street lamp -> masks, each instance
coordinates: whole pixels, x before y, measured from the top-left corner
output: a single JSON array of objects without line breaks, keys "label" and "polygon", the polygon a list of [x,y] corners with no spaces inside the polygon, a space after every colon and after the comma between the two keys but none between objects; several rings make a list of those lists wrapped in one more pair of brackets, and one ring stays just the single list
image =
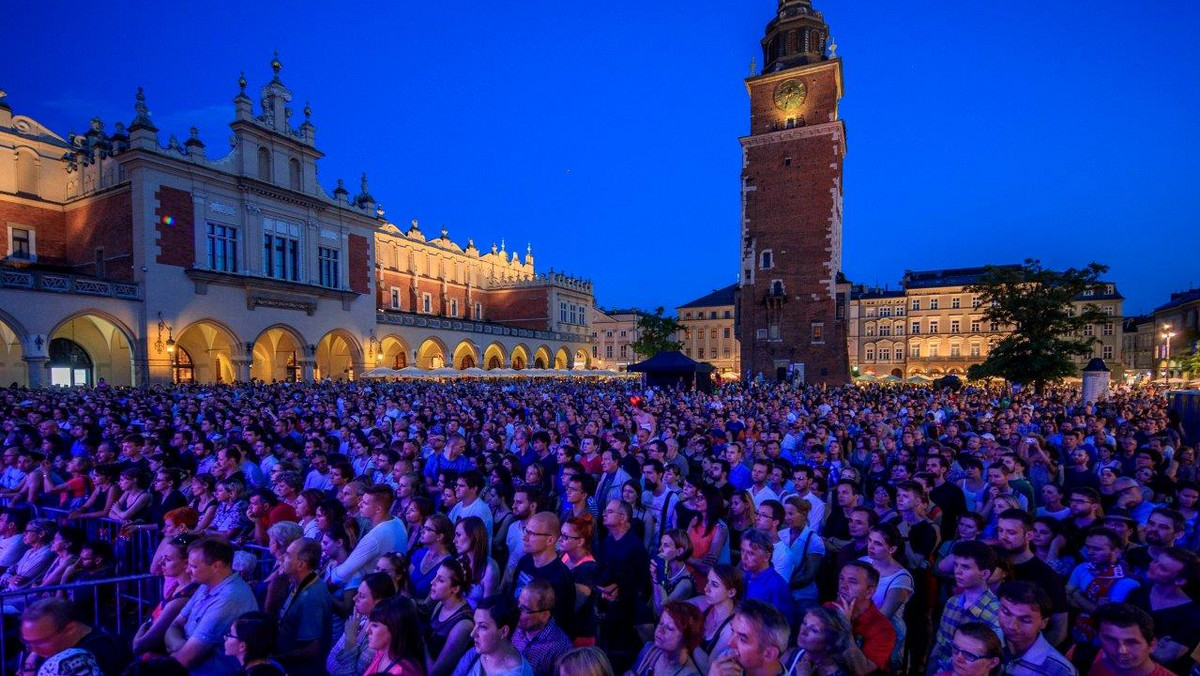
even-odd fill
[{"label": "street lamp", "polygon": [[1171,339],[1177,335],[1176,332],[1171,331],[1171,325],[1167,324],[1163,326],[1163,333],[1161,334],[1165,343],[1164,357],[1165,355],[1164,382],[1169,381],[1170,366]]}]

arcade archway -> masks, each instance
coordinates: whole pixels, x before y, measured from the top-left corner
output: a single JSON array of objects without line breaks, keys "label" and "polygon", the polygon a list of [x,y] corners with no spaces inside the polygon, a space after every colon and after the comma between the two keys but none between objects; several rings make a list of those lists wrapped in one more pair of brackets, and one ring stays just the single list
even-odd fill
[{"label": "arcade archway", "polygon": [[410,357],[407,345],[398,336],[392,335],[387,335],[380,341],[379,354],[382,358],[378,360],[378,365],[398,370],[408,366]]},{"label": "arcade archway", "polygon": [[511,368],[515,370],[525,369],[529,363],[529,358],[528,349],[523,345],[517,345],[513,350],[511,358]]},{"label": "arcade archway", "polygon": [[317,380],[353,380],[356,374],[356,369],[362,370],[362,352],[357,340],[345,330],[337,329],[328,333],[317,343],[315,357],[316,362],[314,376]]},{"label": "arcade archway", "polygon": [[533,363],[535,369],[548,369],[551,363],[551,358],[549,349],[544,345],[539,347],[535,353]]},{"label": "arcade archway", "polygon": [[251,378],[265,382],[299,382],[303,376],[302,363],[305,357],[304,347],[305,343],[298,333],[289,326],[276,326],[266,330],[257,337],[253,345],[253,359],[251,367]]},{"label": "arcade archway", "polygon": [[[235,354],[240,352],[238,342],[230,330],[214,320],[202,320],[187,327],[179,335],[173,360],[173,375],[175,382],[224,383],[234,382],[238,377],[232,361]],[[190,373],[185,362],[190,358]]]},{"label": "arcade archway", "polygon": [[586,350],[581,349],[576,352],[573,368],[576,370],[583,370],[591,368],[590,358]]},{"label": "arcade archway", "polygon": [[570,355],[566,348],[560,348],[555,355],[554,362],[554,369],[559,370],[566,370],[570,368]]},{"label": "arcade archway", "polygon": [[28,371],[23,360],[24,356],[20,338],[14,329],[0,319],[0,387],[6,387],[14,382],[22,387],[28,384]]},{"label": "arcade archway", "polygon": [[464,340],[457,345],[454,351],[452,361],[453,367],[460,370],[477,367],[478,363],[478,357],[476,349],[470,342]]},{"label": "arcade archway", "polygon": [[416,365],[420,368],[428,370],[446,367],[446,357],[447,351],[444,345],[437,338],[429,338],[423,342],[417,352]]},{"label": "arcade archway", "polygon": [[503,348],[499,343],[492,343],[485,349],[483,363],[486,370],[496,369],[505,367],[505,356]]},{"label": "arcade archway", "polygon": [[136,384],[132,333],[109,318],[89,313],[70,318],[59,324],[50,335],[50,384],[65,386],[95,386],[102,379],[112,386],[130,386]]}]

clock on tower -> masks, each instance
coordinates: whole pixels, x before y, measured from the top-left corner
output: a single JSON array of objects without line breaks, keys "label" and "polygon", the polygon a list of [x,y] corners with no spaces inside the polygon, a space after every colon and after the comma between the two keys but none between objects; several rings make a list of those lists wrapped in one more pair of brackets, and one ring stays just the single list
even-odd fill
[{"label": "clock on tower", "polygon": [[842,94],[841,60],[826,54],[829,31],[820,12],[813,9],[810,0],[780,0],[776,17],[768,24],[763,42],[764,69],[745,80],[751,103],[750,134],[740,140],[743,148],[741,254],[737,325],[743,374],[771,379],[799,379],[809,383],[843,384],[850,380],[846,336],[846,294],[839,291],[842,250],[842,179],[846,129],[838,116],[838,103]]}]

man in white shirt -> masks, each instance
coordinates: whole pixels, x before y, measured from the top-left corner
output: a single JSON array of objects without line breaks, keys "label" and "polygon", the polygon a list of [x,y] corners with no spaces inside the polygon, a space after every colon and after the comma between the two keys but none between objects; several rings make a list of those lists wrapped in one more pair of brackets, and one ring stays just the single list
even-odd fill
[{"label": "man in white shirt", "polygon": [[820,532],[826,513],[826,503],[811,491],[813,476],[813,469],[806,465],[798,465],[793,468],[793,485],[795,493],[810,503],[811,507],[808,519],[810,528],[815,532]]},{"label": "man in white shirt", "polygon": [[508,559],[504,579],[506,583],[511,580],[519,560],[525,554],[523,542],[524,531],[531,517],[540,511],[542,498],[536,488],[521,486],[514,490],[511,510],[515,519],[509,526],[505,539],[508,549]]},{"label": "man in white shirt", "polygon": [[391,515],[390,510],[394,496],[393,490],[385,485],[374,485],[366,490],[360,501],[359,514],[371,521],[371,527],[361,539],[344,563],[334,567],[329,580],[335,584],[343,584],[352,579],[358,574],[372,572],[376,561],[382,554],[390,552],[407,553],[408,539],[403,522]]},{"label": "man in white shirt", "polygon": [[459,475],[456,481],[455,492],[458,503],[453,507],[448,516],[452,522],[456,524],[463,519],[470,516],[476,516],[482,520],[486,528],[488,541],[491,542],[493,527],[493,516],[490,508],[479,496],[482,491],[484,484],[483,476],[474,470],[468,470]]},{"label": "man in white shirt", "polygon": [[769,487],[768,482],[772,465],[771,461],[764,458],[759,458],[754,461],[751,473],[752,484],[749,491],[756,507],[760,506],[765,500],[772,500],[779,501],[779,495]]}]

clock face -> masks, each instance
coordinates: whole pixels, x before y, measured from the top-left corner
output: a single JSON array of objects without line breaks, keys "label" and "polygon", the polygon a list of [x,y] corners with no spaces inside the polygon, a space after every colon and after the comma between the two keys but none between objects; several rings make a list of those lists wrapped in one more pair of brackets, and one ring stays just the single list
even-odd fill
[{"label": "clock face", "polygon": [[776,89],[774,95],[774,102],[777,108],[784,111],[789,111],[794,110],[802,106],[806,99],[807,95],[807,87],[803,81],[793,79],[782,82]]}]

